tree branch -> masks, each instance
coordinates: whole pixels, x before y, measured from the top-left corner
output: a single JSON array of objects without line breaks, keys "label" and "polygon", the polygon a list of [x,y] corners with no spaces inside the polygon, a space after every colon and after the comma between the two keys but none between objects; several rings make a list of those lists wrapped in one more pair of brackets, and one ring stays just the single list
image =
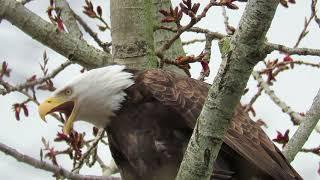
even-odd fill
[{"label": "tree branch", "polygon": [[312,132],[320,118],[320,89],[314,99],[310,109],[309,110],[306,114],[305,118],[303,118],[302,122],[297,130],[293,136],[285,147],[283,153],[289,162],[293,161],[298,152],[300,151]]},{"label": "tree branch", "polygon": [[120,178],[116,177],[105,177],[101,176],[81,175],[77,174],[69,172],[69,171],[61,167],[56,166],[48,163],[44,161],[41,161],[26,155],[22,154],[16,150],[2,143],[0,143],[0,151],[14,158],[18,161],[28,164],[36,168],[51,172],[55,174],[56,175],[62,176],[66,178],[69,178],[73,180],[121,180]]},{"label": "tree branch", "polygon": [[81,158],[75,166],[72,171],[72,172],[79,173],[80,169],[83,165],[84,162],[89,156],[96,147],[101,139],[103,138],[105,130],[103,129],[99,129],[97,136],[96,136],[91,145],[92,146],[89,146],[87,151],[83,154]]},{"label": "tree branch", "polygon": [[64,56],[70,60],[83,66],[87,68],[93,68],[106,65],[111,62],[111,55],[105,52],[99,50],[89,45],[84,41],[80,39],[63,32],[58,32],[56,27],[49,23],[45,21],[40,17],[35,14],[23,6],[21,3],[14,0],[0,0],[0,19],[2,18],[7,20],[30,36],[40,42],[54,50]]},{"label": "tree branch", "polygon": [[268,53],[265,50],[265,37],[280,1],[272,0],[267,1],[263,0],[250,0],[247,5],[243,15],[241,19],[239,27],[231,39],[225,38],[219,43],[223,60],[218,73],[208,93],[208,98],[205,103],[199,117],[186,151],[177,176],[176,180],[191,180],[195,179],[199,180],[210,179],[213,169],[213,164],[217,156],[221,146],[224,135],[229,125],[234,109],[239,102],[251,73],[256,63],[264,59]]},{"label": "tree branch", "polygon": [[320,56],[320,51],[319,49],[303,48],[293,48],[287,47],[283,45],[271,43],[267,43],[267,48],[266,46],[267,51],[271,52],[275,50],[286,53],[286,54],[291,55],[307,55]]},{"label": "tree branch", "polygon": [[74,16],[79,23],[84,29],[95,41],[104,51],[110,53],[110,51],[109,44],[112,45],[109,43],[110,44],[106,43],[103,43],[99,38],[97,33],[93,31],[85,21],[78,15],[74,12],[73,11]]},{"label": "tree branch", "polygon": [[81,37],[82,39],[82,34],[77,23],[72,10],[71,9],[67,1],[65,0],[55,0],[55,5],[56,7],[61,9],[61,15],[63,22],[67,28],[68,32],[73,36],[80,39]]},{"label": "tree branch", "polygon": [[[72,62],[70,61],[66,61],[66,62],[62,64],[57,68],[54,70],[48,75],[42,78],[38,79],[34,81],[28,82],[14,86],[7,86],[6,90],[0,92],[1,95],[5,95],[14,91],[18,91],[20,92],[24,89],[26,89],[34,86],[38,84],[41,84],[48,80],[53,78],[66,68],[68,66],[72,64]],[[7,83],[0,79],[0,85],[2,85],[6,86]]]},{"label": "tree branch", "polygon": [[[275,104],[276,104],[281,108],[283,112],[288,114],[291,118],[294,124],[300,124],[302,121],[302,116],[297,113],[290,108],[292,107],[290,107],[284,102],[275,95],[274,91],[270,89],[269,85],[266,83],[258,72],[254,71],[252,74],[254,78],[254,79],[258,81],[259,87],[261,87],[269,96]],[[319,131],[320,133],[320,129],[316,131]]]}]

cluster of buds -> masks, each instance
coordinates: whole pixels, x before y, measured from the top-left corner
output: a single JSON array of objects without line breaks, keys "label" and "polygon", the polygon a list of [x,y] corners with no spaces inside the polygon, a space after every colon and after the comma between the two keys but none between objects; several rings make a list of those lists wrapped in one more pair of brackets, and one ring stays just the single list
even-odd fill
[{"label": "cluster of buds", "polygon": [[284,134],[280,133],[282,132],[277,131],[277,137],[273,139],[273,141],[278,143],[281,144],[282,144],[282,148],[288,143],[289,139],[289,130],[286,130]]},{"label": "cluster of buds", "polygon": [[69,147],[67,152],[69,155],[71,159],[74,159],[79,160],[80,159],[82,155],[82,151],[81,150],[84,146],[85,141],[84,140],[85,133],[79,133],[73,130],[68,134],[70,135],[67,135],[63,133],[58,132],[56,138],[53,140],[56,142],[65,142],[71,147]]},{"label": "cluster of buds", "polygon": [[200,6],[200,3],[196,3],[192,4],[191,0],[183,0],[181,4],[180,2],[179,5],[181,9],[182,12],[192,18],[195,17],[195,16],[197,13]]},{"label": "cluster of buds", "polygon": [[238,0],[220,0],[220,4],[225,6],[230,9],[239,9],[239,7],[235,4],[233,3]]},{"label": "cluster of buds", "polygon": [[106,29],[110,29],[108,25],[102,17],[102,13],[103,13],[101,6],[97,6],[96,9],[94,7],[91,1],[89,0],[85,0],[85,6],[82,7],[84,8],[83,13],[85,14],[89,17],[95,19],[95,18],[100,20],[104,25],[102,26],[103,25],[98,25],[99,30],[101,31],[105,31]]},{"label": "cluster of buds", "polygon": [[175,7],[175,9],[174,10],[171,6],[169,10],[159,10],[159,11],[164,17],[161,21],[161,22],[166,23],[175,22],[178,26],[180,23],[181,18],[182,20],[183,13],[187,15],[192,18],[195,18],[195,16],[197,13],[200,6],[200,3],[192,3],[191,0],[184,0],[179,4],[180,8],[179,10],[179,7]]},{"label": "cluster of buds", "polygon": [[[61,17],[61,9],[55,6],[55,2],[54,0],[50,0],[50,5],[47,10],[47,13],[49,18],[52,23],[53,24],[57,26],[57,28],[58,32],[62,32],[65,31],[64,25],[62,20]],[[54,14],[55,11],[55,16]]]},{"label": "cluster of buds", "polygon": [[283,61],[279,61],[278,59],[272,61],[268,61],[265,63],[266,67],[266,68],[260,71],[260,74],[264,74],[267,75],[267,82],[268,84],[272,84],[273,81],[276,81],[275,76],[277,73],[275,75],[275,71],[280,71],[282,69],[286,69],[290,68],[288,66],[289,64],[291,68],[295,68],[294,67],[293,59],[288,55],[286,55],[283,59]]},{"label": "cluster of buds", "polygon": [[26,102],[22,102],[24,103],[16,103],[12,105],[12,110],[14,111],[16,120],[18,120],[19,122],[20,118],[20,113],[22,110],[24,114],[27,118],[29,114],[28,109],[26,105]]},{"label": "cluster of buds", "polygon": [[57,152],[53,147],[50,147],[49,142],[47,142],[43,137],[41,140],[44,146],[44,148],[40,150],[40,157],[42,161],[43,157],[43,150],[46,151],[45,158],[49,158],[52,162],[54,165],[58,166],[58,163],[56,158]]},{"label": "cluster of buds", "polygon": [[161,21],[161,22],[166,23],[176,22],[178,25],[182,17],[182,13],[181,9],[179,12],[178,7],[177,7],[174,9],[173,10],[171,6],[169,11],[163,10],[159,10],[160,13],[165,16]]},{"label": "cluster of buds", "polygon": [[82,12],[88,16],[88,17],[93,18],[97,18],[102,16],[102,8],[99,6],[98,5],[95,12],[92,2],[88,0],[85,0],[86,5],[84,7],[83,5],[84,11]]},{"label": "cluster of buds", "polygon": [[176,65],[178,67],[182,69],[190,76],[191,76],[189,71],[190,67],[190,63],[200,62],[202,66],[202,73],[206,74],[204,75],[209,75],[210,71],[209,67],[209,63],[206,58],[205,59],[207,53],[203,52],[202,52],[197,56],[192,55],[188,56],[179,56],[173,61],[164,60],[164,63]]}]

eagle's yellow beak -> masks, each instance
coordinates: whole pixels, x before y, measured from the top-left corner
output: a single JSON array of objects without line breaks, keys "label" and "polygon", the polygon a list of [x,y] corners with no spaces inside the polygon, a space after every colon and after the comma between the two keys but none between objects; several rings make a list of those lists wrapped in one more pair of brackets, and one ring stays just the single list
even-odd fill
[{"label": "eagle's yellow beak", "polygon": [[48,114],[55,112],[60,112],[65,114],[67,119],[64,125],[63,131],[65,134],[69,134],[73,126],[73,122],[75,121],[78,110],[78,106],[76,105],[75,101],[70,101],[66,100],[62,97],[50,97],[47,99],[38,106],[39,116],[40,114],[41,119],[45,121],[45,116]]}]

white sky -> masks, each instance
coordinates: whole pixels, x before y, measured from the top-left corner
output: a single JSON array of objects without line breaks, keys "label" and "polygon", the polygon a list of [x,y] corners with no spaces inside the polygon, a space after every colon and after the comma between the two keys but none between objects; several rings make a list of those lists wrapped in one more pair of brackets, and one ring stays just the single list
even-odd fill
[{"label": "white sky", "polygon": [[[38,116],[35,105],[29,105],[29,109],[31,110],[29,118],[22,117],[20,121],[15,121],[14,114],[11,110],[11,104],[25,100],[24,97],[16,93],[13,93],[4,97],[0,96],[0,115],[1,119],[0,134],[0,141],[26,154],[38,158],[41,145],[41,137],[45,137],[48,140],[52,141],[59,129],[58,124],[55,120],[48,121],[48,123],[43,123]],[[25,78],[29,77],[34,74],[41,75],[39,64],[42,60],[42,54],[45,49],[48,53],[50,68],[52,70],[66,59],[63,57],[37,42],[6,21],[2,21],[0,25],[0,63],[4,60],[8,62],[10,67],[13,68],[11,82],[15,83],[24,82]],[[272,88],[276,94],[297,112],[305,112],[310,106],[320,86],[319,75],[319,70],[301,66],[296,66],[293,71],[279,75],[275,84]],[[270,30],[269,31],[267,37],[270,42],[283,44],[292,47],[295,43],[299,34],[303,28],[304,18],[310,16],[310,0],[308,1],[299,1],[288,9],[279,6]],[[268,96],[264,95],[254,104],[257,115],[256,119],[262,118],[270,126],[266,131],[271,138],[275,138],[276,130],[283,132],[290,127],[290,135],[293,135],[294,128],[287,115],[282,113],[280,109],[272,102]],[[31,179],[50,179],[51,174],[18,162],[12,158],[4,155],[0,152],[0,178],[9,180],[12,179],[21,179],[27,177]],[[317,172],[318,165],[320,159],[317,155],[300,153],[292,164],[303,177],[308,180],[319,179]],[[206,18],[197,25],[215,31],[224,32],[223,19],[221,15],[221,9],[218,7],[211,9]],[[319,35],[319,29],[313,21],[310,27],[308,36],[301,42],[300,47],[316,48],[320,50]],[[70,79],[79,73],[80,67],[76,65],[69,67],[54,80],[57,87],[60,87],[65,81]],[[39,1],[35,0],[26,6],[31,9],[43,18],[47,19],[45,11],[50,1]],[[210,66],[212,72],[208,82],[211,82],[218,68],[220,61],[219,53],[216,42],[214,41]],[[234,11],[227,10],[232,25],[236,26],[241,16],[245,4],[237,3],[240,7],[240,10]],[[204,47],[204,43],[196,43],[196,44],[185,47],[187,54],[199,54]],[[243,103],[247,102],[257,89],[255,80],[251,80],[248,84],[250,91],[246,96],[241,99]],[[305,147],[315,147],[319,145],[319,134],[313,133]],[[109,18],[108,6],[109,1],[101,0],[95,0],[93,5],[100,5],[104,6],[104,16]],[[81,131],[87,131],[87,134],[91,134],[91,125],[84,123],[77,123],[75,127]],[[82,8],[84,1],[70,1],[72,6],[78,14],[81,14]],[[93,168],[85,168],[81,173],[88,174],[101,174],[98,165]],[[196,38],[203,38],[203,36],[190,33],[186,33],[182,35],[182,40],[190,40]],[[302,57],[292,56],[294,59],[305,60],[316,63],[319,62],[319,57]],[[65,167],[70,168],[72,163],[68,158],[64,159],[59,158],[58,162]],[[110,155],[106,152],[108,148],[101,146],[100,153],[103,159],[109,159]],[[194,64],[192,70],[192,76],[197,77],[200,70],[199,64]],[[274,53],[267,58],[273,59],[277,58],[282,59],[283,55]],[[99,34],[105,40],[110,40],[110,32]],[[49,93],[39,93],[39,100],[43,100]],[[84,17],[94,27],[98,22],[88,18]],[[201,0],[202,6],[208,2],[208,0]],[[91,38],[85,37],[89,40],[90,44],[94,44]],[[173,0],[175,6],[181,1]],[[62,146],[54,144],[57,148]]]}]

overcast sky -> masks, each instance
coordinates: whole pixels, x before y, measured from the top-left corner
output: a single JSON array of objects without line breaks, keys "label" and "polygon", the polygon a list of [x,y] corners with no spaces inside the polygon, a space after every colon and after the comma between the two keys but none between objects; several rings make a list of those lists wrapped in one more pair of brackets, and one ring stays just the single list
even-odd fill
[{"label": "overcast sky", "polygon": [[[27,107],[31,110],[29,118],[22,117],[20,121],[16,121],[10,105],[26,99],[19,94],[13,93],[4,97],[0,96],[0,141],[28,155],[39,158],[42,136],[51,141],[60,129],[56,120],[49,120],[48,123],[43,123],[38,116],[36,106],[31,104]],[[6,21],[2,21],[0,25],[0,62],[7,61],[12,69],[12,76],[10,82],[15,83],[24,82],[25,78],[35,74],[41,75],[39,64],[42,60],[43,51],[47,51],[51,71],[66,59],[65,58],[37,42]],[[297,65],[294,70],[280,75],[272,88],[276,94],[297,112],[305,112],[310,106],[320,86],[319,70]],[[295,43],[304,23],[304,18],[310,16],[310,0],[308,1],[299,1],[287,9],[279,6],[275,18],[267,35],[268,41],[292,47]],[[276,136],[276,130],[283,132],[289,128],[291,136],[296,128],[292,126],[288,116],[282,113],[280,109],[271,101],[269,97],[263,94],[254,105],[257,115],[254,119],[263,118],[270,128],[264,129],[272,139]],[[33,179],[48,179],[52,174],[26,165],[0,153],[0,179],[21,179],[27,177]],[[320,159],[317,155],[300,153],[292,164],[304,178],[309,180],[320,179],[317,170]],[[215,31],[224,33],[224,26],[220,7],[211,8],[206,18],[197,25]],[[300,47],[316,48],[320,50],[319,35],[319,29],[313,21],[308,35],[301,43]],[[79,73],[80,67],[76,65],[71,65],[53,81],[59,87]],[[216,43],[214,41],[210,66],[212,72],[207,82],[211,83],[220,63],[220,55]],[[50,1],[39,1],[35,0],[26,6],[43,18],[48,19],[45,12]],[[227,10],[231,25],[237,26],[245,4],[236,3],[241,7],[238,11]],[[184,47],[187,54],[199,54],[204,48],[203,42]],[[248,102],[257,89],[255,80],[251,79],[248,84],[250,91],[242,100],[243,104]],[[95,0],[93,5],[100,5],[104,7],[104,16],[109,20],[109,0]],[[315,147],[319,145],[319,134],[313,133],[305,147]],[[74,125],[80,131],[87,131],[90,135],[92,126],[81,122]],[[70,1],[72,6],[80,15],[85,1]],[[88,174],[100,174],[100,168],[96,166],[90,169],[85,167],[81,173]],[[190,40],[196,38],[202,38],[204,36],[190,33],[182,34],[182,40]],[[111,159],[107,147],[100,147],[99,152],[103,159]],[[319,62],[319,57],[305,57],[291,56],[295,59],[306,60],[315,63]],[[199,63],[192,66],[192,77],[198,77],[200,69]],[[58,162],[65,167],[71,168],[71,160],[58,158]],[[284,55],[273,53],[267,59],[282,59]],[[100,34],[101,39],[110,40],[110,32]],[[89,18],[83,17],[94,27],[98,23]],[[39,93],[39,99],[42,100],[50,94],[47,93]],[[94,44],[93,40],[85,36],[90,44]],[[173,0],[175,6],[181,1]],[[201,0],[202,6],[208,1]],[[57,148],[62,146],[54,144]]]}]

